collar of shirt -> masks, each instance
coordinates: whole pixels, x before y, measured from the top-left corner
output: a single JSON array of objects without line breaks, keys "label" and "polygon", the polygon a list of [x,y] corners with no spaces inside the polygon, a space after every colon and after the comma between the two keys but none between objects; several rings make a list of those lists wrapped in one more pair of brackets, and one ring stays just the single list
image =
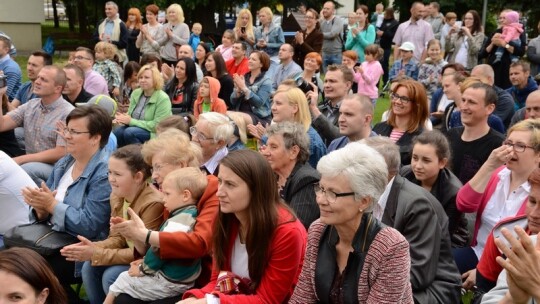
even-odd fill
[{"label": "collar of shirt", "polygon": [[[506,184],[504,183],[508,183],[508,187],[509,187],[511,175],[511,171],[507,168],[503,168],[498,174],[499,179],[501,183]],[[530,185],[528,181],[525,181],[524,183],[519,186],[519,187],[524,189],[526,192],[530,193],[531,186]]]},{"label": "collar of shirt", "polygon": [[60,97],[52,103],[47,105],[43,104],[43,103],[40,99],[40,107],[42,111],[49,112],[53,111],[63,102],[61,101],[65,101],[65,100],[61,94]]},{"label": "collar of shirt", "polygon": [[395,179],[395,175],[389,182],[386,186],[384,191],[381,195],[377,203],[374,207],[373,215],[379,220],[382,220],[383,215],[385,210],[389,194]]},{"label": "collar of shirt", "polygon": [[324,110],[327,109],[330,113],[334,113],[337,111],[339,114],[339,109],[342,102],[342,100],[338,102],[335,106],[332,106],[332,104],[330,100],[327,100],[320,108],[320,110]]},{"label": "collar of shirt", "polygon": [[215,154],[203,165],[210,174],[214,173],[221,160],[222,159],[228,154],[228,150],[226,146],[218,150],[217,150]]}]

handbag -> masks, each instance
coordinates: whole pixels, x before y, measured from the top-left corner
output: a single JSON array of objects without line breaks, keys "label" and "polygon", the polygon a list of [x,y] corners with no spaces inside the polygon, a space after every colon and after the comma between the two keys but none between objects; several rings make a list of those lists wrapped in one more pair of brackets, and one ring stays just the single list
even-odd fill
[{"label": "handbag", "polygon": [[52,229],[53,226],[47,221],[34,222],[34,223],[17,226],[7,231],[4,235],[4,243],[6,248],[17,247],[29,248],[44,256],[50,256],[57,253],[65,246],[79,242],[79,241],[76,237],[65,232],[59,232]]}]

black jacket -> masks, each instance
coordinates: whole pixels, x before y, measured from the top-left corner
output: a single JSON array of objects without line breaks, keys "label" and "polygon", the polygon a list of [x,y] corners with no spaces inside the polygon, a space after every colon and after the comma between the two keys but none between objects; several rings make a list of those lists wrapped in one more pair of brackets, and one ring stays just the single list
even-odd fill
[{"label": "black jacket", "polygon": [[320,174],[307,163],[303,164],[297,163],[288,178],[280,194],[281,198],[294,210],[296,214],[307,230],[313,221],[319,218],[320,215],[318,206],[316,202],[316,196],[313,184],[319,182],[320,178]]},{"label": "black jacket", "polygon": [[381,48],[386,49],[390,49],[392,45],[392,41],[399,25],[399,22],[394,18],[390,18],[392,19],[384,19],[382,24],[380,28],[381,31],[383,31],[383,35],[380,38],[380,44]]}]

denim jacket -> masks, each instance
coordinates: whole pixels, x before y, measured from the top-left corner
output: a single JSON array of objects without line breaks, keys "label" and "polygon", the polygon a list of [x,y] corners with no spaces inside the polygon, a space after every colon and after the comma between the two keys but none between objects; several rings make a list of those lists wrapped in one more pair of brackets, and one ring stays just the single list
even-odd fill
[{"label": "denim jacket", "polygon": [[[81,235],[91,240],[101,240],[106,238],[108,234],[109,224],[109,219],[111,212],[109,200],[111,189],[108,179],[108,160],[111,153],[104,149],[100,149],[94,155],[80,176],[67,188],[64,201],[58,204],[54,207],[54,211],[50,219],[54,230],[67,232],[73,235]],[[55,165],[52,173],[47,182],[47,186],[53,191],[56,190],[62,177],[70,167],[74,164],[75,160],[72,156],[68,154],[59,160]],[[35,220],[32,212],[31,214],[31,220]]]},{"label": "denim jacket", "polygon": [[268,33],[265,36],[263,33],[263,25],[260,26],[255,29],[255,44],[261,39],[265,39],[267,44],[265,48],[260,49],[267,53],[270,57],[278,55],[279,49],[285,42],[284,34],[282,28],[278,26],[271,22]]},{"label": "denim jacket", "polygon": [[266,118],[271,115],[271,104],[272,82],[269,78],[266,77],[265,72],[262,72],[255,80],[253,84],[248,83],[251,76],[251,71],[244,75],[247,88],[251,91],[246,95],[238,94],[235,89],[231,95],[231,102],[232,106],[236,111],[240,108],[241,102],[249,102],[253,113],[258,117],[262,119]]}]

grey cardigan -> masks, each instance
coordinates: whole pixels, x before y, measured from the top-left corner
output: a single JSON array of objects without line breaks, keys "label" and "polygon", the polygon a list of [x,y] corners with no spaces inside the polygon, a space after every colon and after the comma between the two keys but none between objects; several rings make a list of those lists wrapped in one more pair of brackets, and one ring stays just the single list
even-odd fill
[{"label": "grey cardigan", "polygon": [[466,39],[468,43],[467,69],[471,69],[478,64],[478,55],[482,47],[485,37],[484,33],[480,32],[476,32],[471,39],[463,35],[458,35],[458,33],[454,33],[446,36],[445,51],[448,55],[447,61],[450,63],[454,63],[458,52],[465,40]]}]

